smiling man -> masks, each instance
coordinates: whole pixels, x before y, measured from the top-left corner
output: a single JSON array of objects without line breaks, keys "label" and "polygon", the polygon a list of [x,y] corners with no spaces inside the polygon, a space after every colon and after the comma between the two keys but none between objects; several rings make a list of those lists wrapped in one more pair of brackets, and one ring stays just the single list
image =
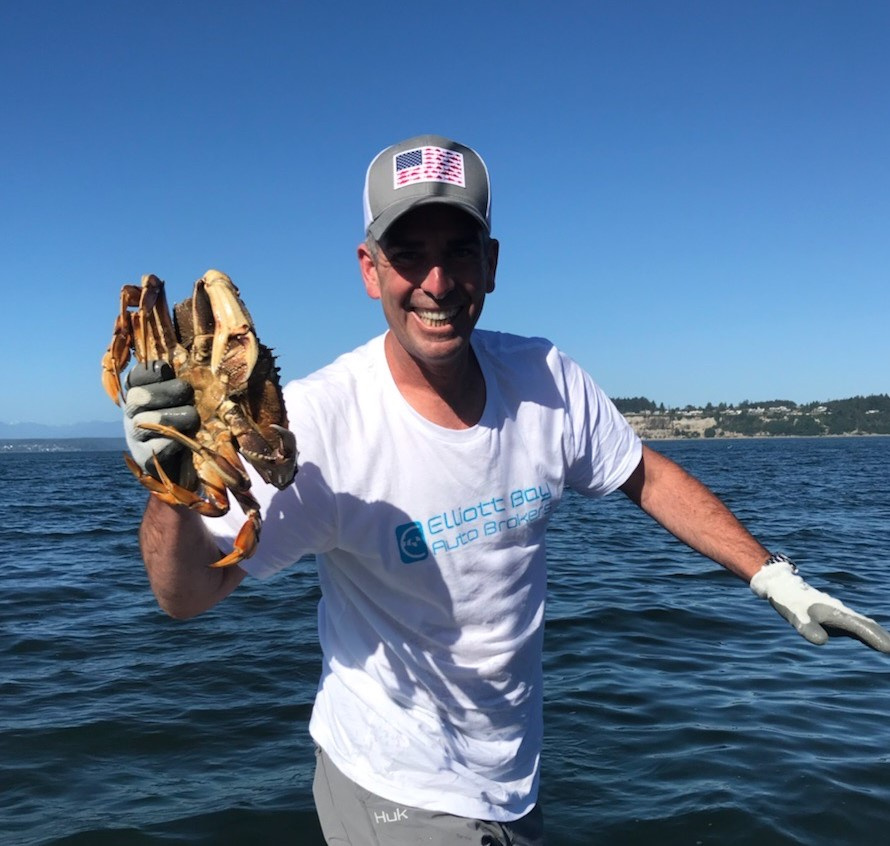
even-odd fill
[{"label": "smiling man", "polygon": [[[157,601],[173,617],[193,616],[223,599],[249,574],[265,579],[309,553],[315,554],[322,593],[318,616],[323,668],[309,728],[318,749],[314,796],[327,842],[371,846],[475,844],[541,846],[544,820],[538,800],[543,710],[542,646],[546,584],[546,528],[567,487],[592,498],[620,490],[678,538],[741,577],[813,643],[827,640],[825,626],[846,631],[881,651],[890,651],[890,633],[805,583],[787,557],[770,554],[708,489],[668,459],[644,446],[588,373],[549,342],[476,328],[487,296],[494,291],[499,245],[492,237],[488,170],[475,150],[439,136],[418,136],[381,151],[368,168],[364,196],[366,238],[357,253],[367,295],[380,301],[389,330],[314,374],[286,385],[283,393],[300,451],[300,472],[282,492],[251,474],[264,528],[255,556],[228,570],[208,568],[232,542],[244,519],[235,506],[225,518],[208,519],[150,496],[141,531],[143,555]],[[160,370],[128,401],[126,429],[131,452],[142,466],[171,444],[138,429],[139,419],[175,422],[192,417],[182,412],[182,382],[161,379]]]},{"label": "smiling man", "polygon": [[465,211],[439,204],[415,208],[393,223],[380,242],[370,240],[358,248],[359,263],[368,295],[381,301],[390,330],[384,341],[387,363],[399,389],[412,406],[429,419],[444,426],[475,425],[485,402],[485,382],[469,341],[481,313],[486,295],[494,290],[498,245]]}]

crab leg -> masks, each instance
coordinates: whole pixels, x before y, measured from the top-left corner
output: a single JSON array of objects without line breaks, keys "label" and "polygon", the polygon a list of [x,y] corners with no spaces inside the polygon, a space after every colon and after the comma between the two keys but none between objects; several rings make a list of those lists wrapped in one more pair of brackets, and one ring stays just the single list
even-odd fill
[{"label": "crab leg", "polygon": [[232,552],[209,566],[213,568],[221,568],[234,565],[254,554],[258,543],[261,524],[258,512],[254,509],[248,513],[247,519],[235,539]]},{"label": "crab leg", "polygon": [[123,285],[121,292],[120,310],[116,318],[111,341],[102,360],[102,385],[113,401],[119,405],[123,394],[120,376],[130,360],[133,341],[133,331],[131,315],[129,309],[137,307],[142,296],[142,288],[132,285]]},{"label": "crab leg", "polygon": [[233,461],[228,459],[219,452],[207,448],[194,439],[172,427],[161,424],[147,422],[138,424],[142,428],[157,432],[178,441],[196,454],[214,470],[223,484],[234,492],[249,490],[250,483],[244,472],[233,462],[238,462],[237,455],[233,453]]},{"label": "crab leg", "polygon": [[[126,454],[125,461],[138,480],[162,501],[173,506],[184,506],[205,516],[216,517],[228,512],[228,502],[223,500],[225,504],[222,509],[214,502],[205,499],[173,482],[165,472],[160,464],[156,462],[160,480],[142,471],[138,464]],[[247,509],[247,519],[234,540],[232,552],[210,565],[213,569],[232,566],[253,555],[257,547],[261,525],[257,503],[248,493],[247,498],[254,504]],[[225,497],[225,489],[218,489],[217,493]],[[238,499],[244,505],[246,500]]]},{"label": "crab leg", "polygon": [[160,479],[145,472],[129,455],[125,454],[124,458],[127,465],[139,482],[164,502],[172,506],[184,506],[203,515],[212,517],[221,516],[228,511],[228,503],[225,497],[220,498],[220,493],[224,493],[224,489],[218,488],[214,490],[215,495],[210,498],[205,498],[173,482],[165,472],[159,463],[155,463]]}]

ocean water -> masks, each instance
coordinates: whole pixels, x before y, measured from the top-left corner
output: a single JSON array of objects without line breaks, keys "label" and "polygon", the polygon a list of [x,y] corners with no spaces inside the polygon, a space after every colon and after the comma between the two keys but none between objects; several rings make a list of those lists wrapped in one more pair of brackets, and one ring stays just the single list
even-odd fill
[{"label": "ocean water", "polygon": [[[5,846],[159,846],[163,844],[322,844],[311,797],[313,755],[307,727],[319,665],[314,625],[318,590],[311,561],[266,583],[248,581],[216,609],[191,622],[170,621],[154,605],[138,554],[136,534],[145,496],[115,452],[0,453],[0,845]],[[880,842],[890,821],[890,659],[844,638],[817,648],[806,643],[746,586],[670,538],[619,494],[594,503],[568,493],[550,529],[550,580],[545,659],[546,697],[542,791],[548,844],[848,844]],[[657,445],[717,491],[766,545],[794,556],[809,581],[890,625],[890,438],[867,438],[674,442]]]}]

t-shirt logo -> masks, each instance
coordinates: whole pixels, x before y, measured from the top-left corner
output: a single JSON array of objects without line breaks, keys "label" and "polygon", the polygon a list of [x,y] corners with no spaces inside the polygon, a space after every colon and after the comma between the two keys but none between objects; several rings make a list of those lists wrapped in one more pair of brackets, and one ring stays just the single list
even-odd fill
[{"label": "t-shirt logo", "polygon": [[395,530],[397,543],[402,563],[410,564],[416,563],[428,558],[429,552],[423,532],[422,524],[418,522],[412,522],[398,526]]}]

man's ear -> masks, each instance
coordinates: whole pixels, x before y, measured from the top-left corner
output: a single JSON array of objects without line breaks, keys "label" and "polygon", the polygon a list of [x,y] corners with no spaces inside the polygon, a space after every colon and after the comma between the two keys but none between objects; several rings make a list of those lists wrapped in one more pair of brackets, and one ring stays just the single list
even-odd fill
[{"label": "man's ear", "polygon": [[357,249],[357,254],[360,270],[367,294],[373,299],[380,299],[380,292],[379,279],[375,260],[366,243],[362,242]]},{"label": "man's ear", "polygon": [[488,258],[488,277],[486,289],[486,293],[491,293],[495,288],[495,278],[499,253],[499,242],[495,239],[491,239],[489,243]]}]

